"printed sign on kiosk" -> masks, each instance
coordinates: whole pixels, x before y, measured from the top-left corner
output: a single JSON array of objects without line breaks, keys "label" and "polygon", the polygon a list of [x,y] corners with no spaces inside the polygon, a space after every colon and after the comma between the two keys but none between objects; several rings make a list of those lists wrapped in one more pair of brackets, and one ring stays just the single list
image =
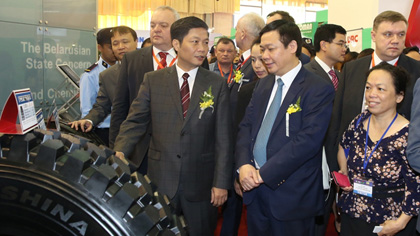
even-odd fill
[{"label": "printed sign on kiosk", "polygon": [[[37,119],[33,100],[31,92],[29,88],[24,89],[16,90],[14,89],[7,100],[2,112],[0,120],[0,133],[9,134],[24,134],[38,127]],[[16,122],[19,120],[18,125]]]}]

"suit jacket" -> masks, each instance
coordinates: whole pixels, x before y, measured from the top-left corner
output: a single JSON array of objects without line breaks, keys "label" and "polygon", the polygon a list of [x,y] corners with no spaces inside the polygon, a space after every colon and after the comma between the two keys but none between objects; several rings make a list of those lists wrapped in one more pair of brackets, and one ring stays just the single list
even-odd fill
[{"label": "suit jacket", "polygon": [[234,125],[234,130],[233,128],[234,136],[236,136],[238,130],[235,120],[236,122],[236,109],[238,101],[238,95],[239,91],[242,87],[243,86],[253,81],[253,80],[256,76],[256,75],[252,67],[251,60],[252,59],[248,59],[240,69],[240,70],[244,75],[243,79],[248,79],[249,81],[242,84],[241,88],[240,89],[240,84],[234,82],[229,86],[230,88],[230,105],[232,117],[232,121]]},{"label": "suit jacket", "polygon": [[[408,144],[406,152],[407,154],[407,158],[411,167],[420,174],[420,82],[416,81],[413,94],[413,101],[411,113],[411,119],[409,127]],[[417,230],[420,231],[420,218],[418,218],[417,223]]]},{"label": "suit jacket", "polygon": [[[127,116],[129,112],[130,105],[137,96],[140,86],[143,81],[144,74],[154,70],[153,61],[152,47],[148,47],[125,54],[121,63],[121,68],[116,88],[116,95],[113,104],[110,129],[109,133],[110,141],[110,147],[114,147],[114,142],[119,132],[120,126]],[[138,141],[136,148],[131,152],[126,154],[130,156],[129,159],[137,165],[141,164],[146,154],[150,140],[150,135],[145,135],[142,139]]]},{"label": "suit jacket", "polygon": [[[333,114],[329,131],[328,138],[331,138],[334,148],[335,149],[329,152],[337,154],[339,141],[350,123],[357,115],[361,113],[362,108],[362,104],[365,88],[367,78],[366,74],[369,70],[371,62],[371,57],[365,57],[346,63],[343,69],[342,78],[339,84],[334,103]],[[413,97],[413,89],[415,82],[420,76],[420,62],[414,60],[401,53],[397,65],[406,69],[411,76],[407,84],[405,96],[403,101],[397,108],[398,113],[410,119],[411,106]]]},{"label": "suit jacket", "polygon": [[[152,127],[151,140],[148,155],[148,175],[158,187],[159,191],[173,198],[181,184],[186,198],[191,201],[199,201],[210,200],[212,187],[227,189],[231,186],[232,166],[232,138],[228,91],[225,79],[214,73],[202,68],[198,69],[192,92],[188,111],[185,120],[183,116],[178,78],[175,66],[146,74],[137,98],[133,102],[128,116],[121,126],[120,132],[116,140],[114,149],[118,151],[130,152],[141,137],[147,135],[147,127],[150,123]],[[214,110],[210,108],[205,109],[200,120],[200,96],[211,86],[214,99]]]},{"label": "suit jacket", "polygon": [[[334,95],[334,87],[318,76],[308,71],[302,67],[285,96],[270,134],[267,146],[267,162],[260,168],[260,174],[267,188],[255,189],[244,193],[244,204],[250,204],[254,199],[256,191],[268,191],[263,195],[268,196],[267,203],[274,217],[282,221],[302,219],[322,214],[323,204],[322,169],[321,169],[322,157],[321,153],[322,141],[327,129],[331,114]],[[265,114],[275,79],[274,74],[258,81],[244,118],[240,125],[235,152],[235,156],[239,167],[246,164],[255,166],[254,161],[253,150],[256,138]],[[290,114],[289,137],[286,136],[286,112],[290,104],[295,104],[300,96],[300,104],[302,111]]]},{"label": "suit jacket", "polygon": [[120,64],[115,64],[109,68],[99,74],[99,89],[96,101],[92,108],[89,112],[83,119],[88,119],[92,121],[94,126],[96,126],[106,118],[111,112],[112,102],[115,96],[115,89],[117,82],[118,76],[120,69]]},{"label": "suit jacket", "polygon": [[[337,152],[334,153],[334,146],[333,148],[334,142],[331,142],[331,137],[330,139],[327,135],[324,140],[324,144],[325,148],[327,161],[330,171],[338,171],[339,167],[338,166],[337,156]],[[321,66],[316,60],[312,60],[307,64],[304,65],[305,69],[315,74],[316,74],[332,85],[334,85],[333,84],[329,76]],[[339,81],[340,81],[341,74],[338,71],[334,70],[336,74]],[[327,134],[329,134],[328,130]]]}]

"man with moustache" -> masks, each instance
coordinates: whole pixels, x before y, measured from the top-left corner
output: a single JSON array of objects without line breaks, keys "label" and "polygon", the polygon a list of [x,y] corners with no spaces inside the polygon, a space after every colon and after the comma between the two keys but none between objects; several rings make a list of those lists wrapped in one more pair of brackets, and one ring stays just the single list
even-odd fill
[{"label": "man with moustache", "polygon": [[152,72],[146,74],[137,97],[132,103],[128,117],[122,124],[114,148],[118,157],[124,159],[124,153],[130,153],[140,138],[148,135],[148,126],[151,125],[151,139],[148,154],[148,176],[157,186],[160,192],[167,195],[172,201],[176,212],[184,214],[191,236],[213,236],[217,219],[217,207],[222,205],[227,199],[227,189],[231,186],[232,166],[232,142],[231,123],[229,107],[229,94],[226,82],[221,76],[200,67],[206,57],[208,50],[208,27],[205,22],[196,17],[185,17],[173,23],[171,27],[172,43],[178,54],[178,60],[175,66]]}]

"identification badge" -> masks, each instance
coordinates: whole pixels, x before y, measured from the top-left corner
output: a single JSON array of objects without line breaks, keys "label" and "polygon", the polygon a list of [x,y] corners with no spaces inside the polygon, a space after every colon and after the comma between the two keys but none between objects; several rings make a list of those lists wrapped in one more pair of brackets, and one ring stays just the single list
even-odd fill
[{"label": "identification badge", "polygon": [[366,180],[362,179],[356,179],[355,177],[354,182],[353,192],[357,194],[369,197],[372,197],[373,189],[373,181]]}]

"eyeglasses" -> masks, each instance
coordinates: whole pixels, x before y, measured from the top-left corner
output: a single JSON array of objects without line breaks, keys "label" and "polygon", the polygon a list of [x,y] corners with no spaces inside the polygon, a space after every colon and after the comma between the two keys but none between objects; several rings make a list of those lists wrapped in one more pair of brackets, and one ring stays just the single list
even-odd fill
[{"label": "eyeglasses", "polygon": [[344,42],[337,43],[335,42],[331,42],[333,43],[340,46],[346,48],[344,49],[348,49],[350,47]]}]

